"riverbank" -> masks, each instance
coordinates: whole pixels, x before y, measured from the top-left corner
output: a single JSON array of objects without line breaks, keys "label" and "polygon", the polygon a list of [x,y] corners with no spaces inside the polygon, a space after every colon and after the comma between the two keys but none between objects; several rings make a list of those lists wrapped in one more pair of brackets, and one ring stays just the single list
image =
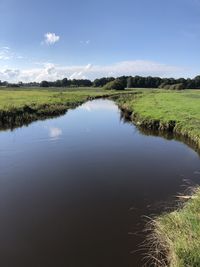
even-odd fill
[{"label": "riverbank", "polygon": [[[181,92],[177,92],[154,90],[135,90],[136,94],[129,96],[128,100],[125,96],[122,96],[116,101],[123,111],[125,117],[137,124],[140,128],[166,133],[170,133],[182,136],[194,144],[199,152],[200,146],[200,90],[186,90]],[[149,255],[152,266],[182,267],[189,266],[194,267],[200,266],[200,256],[199,252],[200,242],[200,189],[196,189],[185,204],[181,203],[175,211],[163,214],[150,222],[150,233],[148,241]]]},{"label": "riverbank", "polygon": [[96,88],[82,88],[68,89],[62,90],[59,88],[43,89],[37,88],[33,89],[23,88],[17,88],[13,89],[4,89],[0,90],[0,129],[12,129],[26,125],[34,121],[48,118],[58,116],[63,114],[69,109],[74,108],[88,100],[103,97],[107,97],[112,95],[119,94],[119,92],[111,91],[106,91],[102,89]]},{"label": "riverbank", "polygon": [[142,128],[165,133],[166,132],[171,133],[175,135],[183,136],[187,140],[194,144],[199,150],[200,148],[200,90],[169,91],[165,90],[141,90],[132,90],[136,93],[131,95],[127,98],[126,96],[122,96],[117,99],[117,103],[123,111],[126,117],[133,121],[137,126]]},{"label": "riverbank", "polygon": [[200,266],[200,255],[199,253],[200,243],[200,189],[199,188],[191,195],[186,203],[181,205],[178,209],[172,212],[164,214],[151,221],[150,226],[151,233],[149,237],[148,243],[150,260],[153,264],[153,266],[165,267],[185,267],[187,266],[196,267]]}]

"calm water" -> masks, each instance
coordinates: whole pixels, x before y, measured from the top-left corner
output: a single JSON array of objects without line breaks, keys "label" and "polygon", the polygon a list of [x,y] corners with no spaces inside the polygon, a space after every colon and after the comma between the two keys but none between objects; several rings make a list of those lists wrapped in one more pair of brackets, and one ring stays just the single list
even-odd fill
[{"label": "calm water", "polygon": [[182,143],[173,140],[169,141],[162,138],[142,135],[132,124],[124,123],[120,118],[120,112],[117,107],[112,101],[104,100],[95,100],[70,111],[64,116],[54,119],[36,122],[27,127],[20,128],[13,131],[0,132],[0,266],[6,267],[141,267],[142,252],[137,250],[139,245],[144,238],[141,232],[144,226],[144,215],[156,214],[163,210],[163,203],[170,200],[176,193],[182,191],[186,178],[197,184],[200,180],[200,160],[198,155],[191,149]]}]

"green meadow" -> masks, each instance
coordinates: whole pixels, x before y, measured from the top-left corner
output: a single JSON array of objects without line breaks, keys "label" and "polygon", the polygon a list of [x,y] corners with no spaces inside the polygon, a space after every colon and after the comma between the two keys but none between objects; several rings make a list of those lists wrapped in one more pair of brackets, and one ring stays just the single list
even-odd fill
[{"label": "green meadow", "polygon": [[107,92],[101,89],[91,88],[79,88],[68,90],[62,90],[58,88],[45,89],[35,88],[25,88],[21,89],[19,88],[15,89],[4,89],[0,90],[0,111],[8,111],[14,109],[22,108],[28,106],[38,108],[43,105],[66,105],[83,101],[87,100],[87,98],[92,97],[96,97],[104,95],[108,95],[112,92]]},{"label": "green meadow", "polygon": [[169,126],[173,123],[173,127],[172,131],[185,137],[191,139],[200,149],[200,90],[186,90],[178,91],[141,89],[142,90],[134,90],[135,94],[129,97],[123,96],[117,100],[121,107],[128,110],[132,113],[132,119],[137,123],[148,127],[152,126],[156,123],[158,126],[158,130],[168,130]]},{"label": "green meadow", "polygon": [[106,91],[102,89],[96,88],[82,88],[68,89],[52,88],[48,89],[32,88],[21,88],[7,89],[3,88],[0,92],[0,129],[6,129],[13,128],[22,126],[24,124],[28,124],[33,121],[40,119],[44,119],[48,117],[58,116],[65,113],[68,109],[73,108],[82,103],[88,100],[101,97],[105,97],[113,95],[118,94],[118,92],[112,91]]}]

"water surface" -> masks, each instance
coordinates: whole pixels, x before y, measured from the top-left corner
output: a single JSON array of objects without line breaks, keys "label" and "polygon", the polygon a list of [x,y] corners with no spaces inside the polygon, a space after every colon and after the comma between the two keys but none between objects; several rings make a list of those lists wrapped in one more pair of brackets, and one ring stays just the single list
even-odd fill
[{"label": "water surface", "polygon": [[170,141],[160,137],[146,136],[139,132],[135,126],[120,119],[120,111],[112,101],[106,100],[95,100],[86,103],[74,110],[59,118],[35,122],[28,126],[11,131],[0,132],[0,266],[5,267],[119,267],[141,266],[142,252],[137,248],[144,238],[141,232],[144,227],[144,215],[157,214],[164,210],[163,203],[168,202],[174,195],[183,190],[182,186],[187,178],[194,183],[199,183],[200,159],[196,152],[184,144],[175,140]]}]

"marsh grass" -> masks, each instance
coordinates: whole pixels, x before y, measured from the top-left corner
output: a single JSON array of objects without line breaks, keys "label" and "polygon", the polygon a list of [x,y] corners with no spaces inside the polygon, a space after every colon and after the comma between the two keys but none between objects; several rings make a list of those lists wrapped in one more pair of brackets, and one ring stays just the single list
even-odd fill
[{"label": "marsh grass", "polygon": [[149,219],[146,228],[147,238],[145,241],[144,246],[147,251],[144,258],[145,264],[144,266],[167,267],[200,267],[200,255],[199,251],[200,247],[200,189],[197,187],[191,191],[190,195],[190,199],[188,201],[184,201],[184,197],[180,202],[180,199],[177,203],[176,210],[169,212],[169,211],[153,219]]}]

